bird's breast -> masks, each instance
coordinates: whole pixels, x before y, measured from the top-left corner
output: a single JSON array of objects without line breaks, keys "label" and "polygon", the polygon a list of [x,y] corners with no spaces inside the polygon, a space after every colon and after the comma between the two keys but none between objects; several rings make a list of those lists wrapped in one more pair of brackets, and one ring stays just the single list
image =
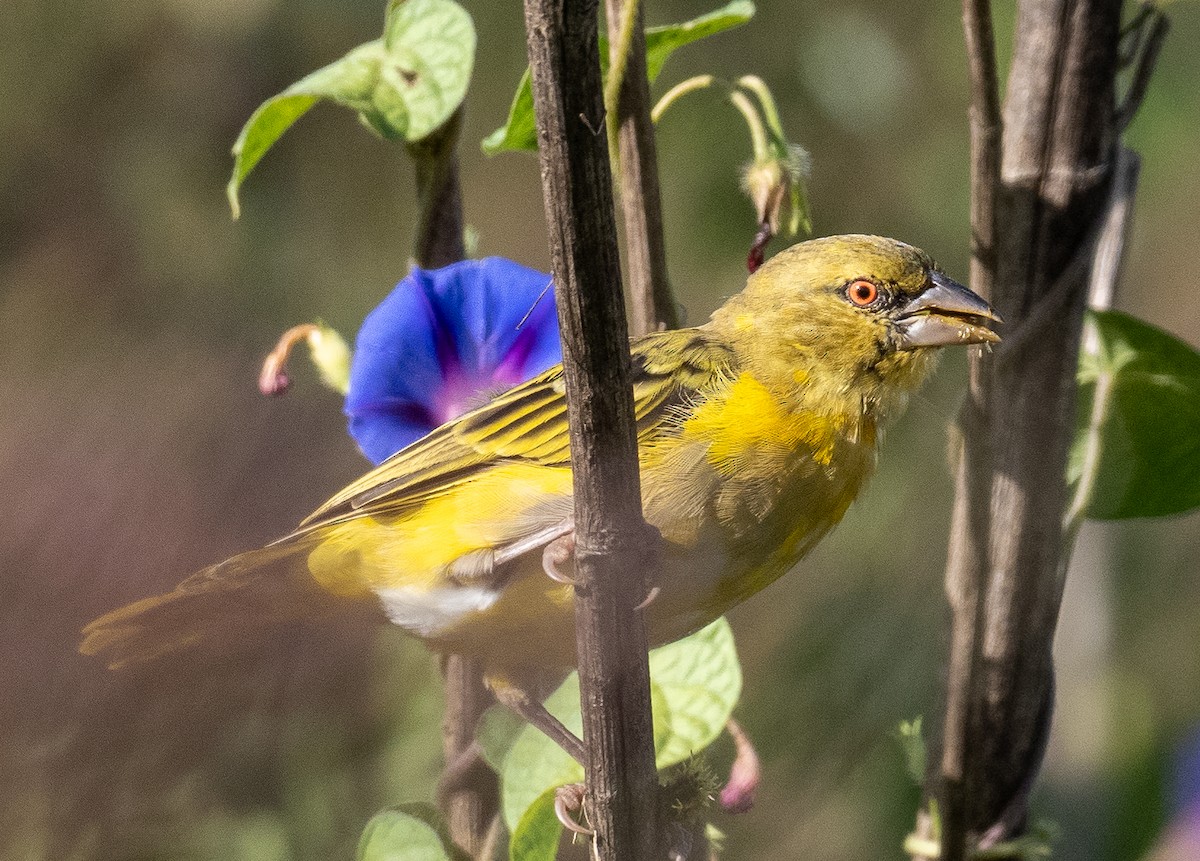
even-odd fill
[{"label": "bird's breast", "polygon": [[[661,531],[672,549],[662,564],[662,592],[678,594],[680,600],[664,601],[664,608],[687,618],[686,629],[710,621],[782,575],[839,521],[873,470],[875,458],[875,429],[866,416],[789,406],[753,377],[744,374],[732,383],[727,395],[700,404],[675,437],[643,458],[642,473],[647,520]],[[676,627],[665,612],[659,616],[665,626]],[[662,640],[681,633],[671,629]]]}]

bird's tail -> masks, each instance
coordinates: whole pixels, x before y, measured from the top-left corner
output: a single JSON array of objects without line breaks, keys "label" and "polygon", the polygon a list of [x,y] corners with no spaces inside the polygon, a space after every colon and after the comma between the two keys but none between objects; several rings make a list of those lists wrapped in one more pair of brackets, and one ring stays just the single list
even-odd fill
[{"label": "bird's tail", "polygon": [[242,554],[191,575],[170,592],[131,603],[93,621],[83,628],[79,652],[100,657],[113,669],[144,662],[175,653],[202,642],[233,648],[272,625],[324,617],[343,602],[320,589],[307,572],[306,558],[311,546],[301,538],[291,539]]}]

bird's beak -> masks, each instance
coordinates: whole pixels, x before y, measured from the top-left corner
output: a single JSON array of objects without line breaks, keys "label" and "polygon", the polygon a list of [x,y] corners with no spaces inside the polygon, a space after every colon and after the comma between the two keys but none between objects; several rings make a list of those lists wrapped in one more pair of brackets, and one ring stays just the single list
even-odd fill
[{"label": "bird's beak", "polygon": [[999,336],[988,327],[988,322],[1003,322],[1001,317],[986,301],[970,290],[939,272],[933,272],[930,286],[901,309],[897,322],[900,335],[900,349],[911,349],[959,344],[994,343],[1000,340]]}]

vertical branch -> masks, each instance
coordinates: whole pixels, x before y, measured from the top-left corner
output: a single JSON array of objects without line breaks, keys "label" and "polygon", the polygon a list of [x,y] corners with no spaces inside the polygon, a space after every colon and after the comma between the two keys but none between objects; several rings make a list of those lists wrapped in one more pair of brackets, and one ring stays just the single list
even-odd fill
[{"label": "vertical branch", "polygon": [[605,99],[609,123],[615,125],[619,142],[620,199],[625,233],[631,307],[631,327],[633,334],[678,327],[679,321],[668,277],[657,156],[646,67],[645,42],[640,0],[605,0],[610,50],[610,90],[614,97]]},{"label": "vertical branch", "polygon": [[[487,842],[488,832],[498,811],[499,795],[498,778],[472,747],[479,719],[494,700],[484,683],[480,662],[451,654],[442,663],[445,702],[442,730],[445,767],[439,794],[454,842],[472,856],[479,856]],[[464,259],[463,218],[456,147],[462,122],[461,107],[444,125],[423,139],[406,145],[416,171],[419,218],[412,252],[418,265],[427,268],[438,268]]]},{"label": "vertical branch", "polygon": [[482,714],[494,703],[494,697],[484,684],[482,666],[480,661],[449,654],[442,663],[445,701],[442,726],[443,750],[446,767],[439,788],[439,798],[454,842],[472,857],[484,861],[492,861],[483,851],[499,809],[499,782],[496,774],[477,751],[474,744],[476,731]]},{"label": "vertical branch", "polygon": [[998,80],[992,17],[989,0],[963,0],[963,23],[968,62],[971,169],[971,265],[970,280],[972,288],[986,298],[991,298],[996,258],[996,203],[1000,182],[1000,146],[1001,124]]},{"label": "vertical branch", "polygon": [[1025,827],[1029,795],[1044,753],[1053,702],[1051,647],[1061,601],[1066,458],[1074,427],[1075,371],[1091,253],[1104,211],[1116,140],[1115,86],[1120,0],[1022,0],[1001,132],[993,87],[995,63],[986,3],[966,1],[963,14],[971,56],[973,287],[992,290],[992,300],[1009,322],[998,354],[973,361],[971,396],[964,413],[962,450],[946,580],[954,616],[939,787],[944,820],[941,856],[949,861],[965,858],[974,842],[983,848],[1020,833]]},{"label": "vertical branch", "polygon": [[[955,471],[955,497],[946,575],[946,590],[951,609],[951,633],[939,771],[934,777],[940,795],[946,858],[957,861],[965,844],[966,820],[968,733],[983,607],[981,600],[990,510],[986,502],[990,495],[988,428],[990,356],[980,350],[970,354],[968,391],[958,422],[959,451]],[[962,15],[968,62],[970,139],[971,239],[970,286],[987,299],[992,297],[996,272],[997,202],[1000,191],[1000,147],[1001,121],[993,23],[989,0],[962,0]]]},{"label": "vertical branch", "polygon": [[603,116],[604,112],[599,65],[596,0],[525,0],[525,15],[543,185],[563,341],[575,501],[576,623],[588,789],[588,811],[598,857],[607,861],[648,861],[655,856],[657,779],[654,760],[646,641],[643,623],[635,607],[643,598],[645,525],[642,517],[627,338]]}]

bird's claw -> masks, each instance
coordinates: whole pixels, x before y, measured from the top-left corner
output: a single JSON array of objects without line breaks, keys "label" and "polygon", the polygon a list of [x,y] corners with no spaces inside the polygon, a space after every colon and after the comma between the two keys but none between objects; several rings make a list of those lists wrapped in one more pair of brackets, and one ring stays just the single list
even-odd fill
[{"label": "bird's claw", "polygon": [[584,785],[580,783],[559,786],[555,792],[554,808],[556,817],[561,824],[571,832],[589,837],[594,836],[595,832],[578,821],[577,815],[583,811],[585,791]]},{"label": "bird's claw", "polygon": [[634,609],[636,611],[642,611],[651,605],[657,598],[662,589],[658,586],[654,586],[649,589],[646,595],[643,599]]},{"label": "bird's claw", "polygon": [[569,532],[552,541],[546,545],[543,551],[542,566],[548,577],[556,582],[575,587],[576,581],[559,568],[573,558],[576,543],[574,532]]},{"label": "bird's claw", "polygon": [[[544,546],[542,561],[543,569],[547,576],[556,582],[571,586],[579,585],[575,579],[563,571],[562,567],[573,559],[576,547],[576,536],[573,531],[562,535]],[[656,564],[663,540],[660,531],[646,523],[648,538],[646,545],[646,556]],[[635,610],[644,610],[657,599],[661,590],[659,586],[652,586],[647,592],[642,601],[636,605]]]}]

